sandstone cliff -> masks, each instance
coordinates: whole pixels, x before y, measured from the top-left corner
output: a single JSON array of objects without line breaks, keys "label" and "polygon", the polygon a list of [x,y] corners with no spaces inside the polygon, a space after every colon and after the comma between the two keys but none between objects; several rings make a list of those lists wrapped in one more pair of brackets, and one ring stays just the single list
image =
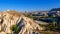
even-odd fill
[{"label": "sandstone cliff", "polygon": [[[24,16],[24,15],[18,12],[14,11],[8,11],[4,12],[0,12],[0,34],[10,34],[8,33],[13,34],[41,34],[37,31],[35,30],[43,30],[43,28],[37,24],[34,20]],[[15,25],[19,28],[18,29],[17,31],[19,32],[17,32],[13,30],[11,30],[11,27],[14,28],[11,26]]]}]

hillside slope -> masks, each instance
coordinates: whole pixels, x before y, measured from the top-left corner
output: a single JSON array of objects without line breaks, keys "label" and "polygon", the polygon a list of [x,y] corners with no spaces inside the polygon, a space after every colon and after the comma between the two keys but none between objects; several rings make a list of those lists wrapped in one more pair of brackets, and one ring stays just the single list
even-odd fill
[{"label": "hillside slope", "polygon": [[[14,11],[8,11],[4,12],[0,12],[0,34],[41,34],[37,31],[35,30],[43,30],[44,28],[39,26],[34,20],[24,16],[24,15],[18,12]],[[16,28],[15,29],[13,28],[14,24]]]}]

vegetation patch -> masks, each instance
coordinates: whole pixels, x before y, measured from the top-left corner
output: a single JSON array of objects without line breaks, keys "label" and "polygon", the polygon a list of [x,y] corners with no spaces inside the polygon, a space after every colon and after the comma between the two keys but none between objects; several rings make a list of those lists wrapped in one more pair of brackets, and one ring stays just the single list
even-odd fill
[{"label": "vegetation patch", "polygon": [[17,27],[19,26],[13,25],[10,29],[15,32],[18,32],[19,28]]}]

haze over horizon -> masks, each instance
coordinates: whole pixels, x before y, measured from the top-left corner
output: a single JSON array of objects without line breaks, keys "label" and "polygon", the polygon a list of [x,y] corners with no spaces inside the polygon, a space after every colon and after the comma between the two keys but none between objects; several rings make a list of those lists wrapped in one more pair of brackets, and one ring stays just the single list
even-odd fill
[{"label": "haze over horizon", "polygon": [[49,10],[53,8],[60,8],[60,0],[0,0],[0,10],[5,10],[9,9],[12,10],[25,11],[29,11],[42,10]]}]

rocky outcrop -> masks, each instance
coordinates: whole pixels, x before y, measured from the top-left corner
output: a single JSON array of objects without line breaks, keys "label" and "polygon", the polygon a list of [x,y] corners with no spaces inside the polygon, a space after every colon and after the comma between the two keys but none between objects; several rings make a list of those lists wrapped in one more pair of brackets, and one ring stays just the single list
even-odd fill
[{"label": "rocky outcrop", "polygon": [[[43,30],[45,28],[43,28],[37,24],[34,20],[24,16],[24,15],[18,12],[14,11],[7,11],[5,12],[0,12],[0,34],[6,34],[10,33],[13,34],[41,34],[37,31],[35,30]],[[11,29],[10,27],[14,26],[12,25],[16,25],[18,28],[18,32],[16,32],[12,30]]]}]

